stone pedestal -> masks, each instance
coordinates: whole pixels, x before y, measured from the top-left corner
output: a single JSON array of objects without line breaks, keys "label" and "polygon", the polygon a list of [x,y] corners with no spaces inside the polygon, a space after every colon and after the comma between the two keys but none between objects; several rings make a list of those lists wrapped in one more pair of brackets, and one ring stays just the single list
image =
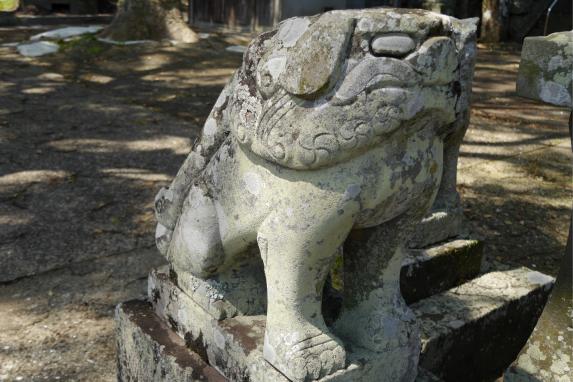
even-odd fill
[{"label": "stone pedestal", "polygon": [[[422,344],[417,382],[470,380],[477,381],[499,375],[515,357],[525,342],[542,310],[553,284],[553,279],[538,272],[522,268],[478,275],[481,258],[481,245],[478,241],[458,239],[426,249],[411,251],[402,265],[401,284],[411,308],[420,323]],[[208,298],[193,298],[181,290],[174,275],[170,277],[168,269],[154,270],[149,277],[149,302],[138,301],[121,304],[117,310],[119,361],[119,380],[124,381],[136,379],[140,381],[189,381],[193,380],[290,381],[261,357],[266,315],[239,315],[231,309],[231,304],[215,293]],[[376,360],[360,349],[351,349],[347,368],[321,380],[326,381],[376,381]],[[337,312],[336,299],[325,301],[332,316]],[[449,269],[449,276],[434,273],[433,269]],[[445,284],[436,283],[430,275],[445,280]]]}]

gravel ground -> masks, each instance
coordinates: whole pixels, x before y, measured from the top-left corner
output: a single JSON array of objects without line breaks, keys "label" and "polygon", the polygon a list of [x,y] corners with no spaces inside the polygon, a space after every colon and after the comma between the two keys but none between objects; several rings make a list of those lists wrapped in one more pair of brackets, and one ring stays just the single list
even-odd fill
[{"label": "gravel ground", "polygon": [[[248,36],[214,34],[193,46],[162,44],[121,47],[104,45],[88,37],[69,45],[56,55],[33,59],[19,56],[13,48],[0,46],[0,258],[0,381],[24,380],[109,381],[116,379],[113,309],[118,302],[145,295],[148,269],[163,263],[153,246],[153,196],[174,176],[223,86],[241,60],[241,55],[225,51],[225,46],[246,43]],[[567,135],[567,111],[515,97],[514,91],[519,54],[516,46],[481,47],[478,59],[472,123],[462,148],[459,166],[459,184],[469,225],[486,243],[485,252],[489,260],[514,266],[524,265],[556,276],[564,248],[571,205],[571,150]],[[0,44],[22,40],[42,29],[4,29],[0,29]]]}]

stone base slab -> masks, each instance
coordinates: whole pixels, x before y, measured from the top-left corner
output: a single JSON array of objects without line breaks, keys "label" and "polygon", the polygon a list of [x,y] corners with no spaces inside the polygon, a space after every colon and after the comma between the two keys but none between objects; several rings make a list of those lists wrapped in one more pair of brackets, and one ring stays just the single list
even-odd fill
[{"label": "stone base slab", "polygon": [[[201,357],[205,355],[205,349],[195,348],[194,344],[187,344],[177,336],[173,330],[167,327],[161,319],[154,313],[152,305],[148,302],[139,300],[132,300],[118,305],[116,309],[116,321],[118,329],[118,361],[119,365],[118,382],[131,381],[145,382],[156,381],[187,382],[196,381],[219,382],[230,380],[221,375],[218,371],[206,364]],[[443,382],[430,372],[420,368],[416,382]]]},{"label": "stone base slab", "polygon": [[554,284],[554,278],[535,271],[522,267],[501,272],[491,272],[443,293],[431,297],[410,305],[421,326],[422,348],[420,360],[420,366],[432,372],[445,381],[479,382],[497,379],[516,357],[526,342],[542,312]]},{"label": "stone base slab", "polygon": [[117,305],[115,318],[117,325],[118,359],[118,381],[137,381],[141,382],[152,381],[166,381],[187,382],[198,381],[221,382],[228,380],[210,366],[196,353],[188,349],[184,341],[171,330],[154,312],[150,303],[138,300],[133,300]]},{"label": "stone base slab", "polygon": [[[422,349],[420,365],[446,381],[478,381],[500,375],[517,354],[526,341],[542,310],[554,282],[553,278],[525,268],[520,268],[507,271],[488,273],[458,287],[415,303],[411,307],[420,321],[422,336]],[[149,286],[155,313],[171,326],[186,343],[203,350],[205,359],[231,380],[260,381],[289,381],[262,358],[262,351],[265,321],[265,316],[238,316],[218,321],[171,282],[167,274],[156,270],[150,275]],[[368,355],[354,349],[349,354],[349,364],[348,368],[325,378],[321,381],[375,381],[376,363]]]}]

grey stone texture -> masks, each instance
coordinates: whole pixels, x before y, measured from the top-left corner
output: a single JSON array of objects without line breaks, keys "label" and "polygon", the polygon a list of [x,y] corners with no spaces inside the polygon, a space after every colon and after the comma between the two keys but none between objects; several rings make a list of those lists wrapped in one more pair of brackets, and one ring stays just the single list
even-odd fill
[{"label": "grey stone texture", "polygon": [[[203,128],[202,136],[169,188],[161,190],[156,199],[157,246],[169,261],[179,288],[207,312],[201,325],[235,315],[255,314],[261,311],[267,295],[263,359],[294,382],[332,377],[386,381],[412,381],[416,374],[419,351],[419,335],[415,318],[400,294],[400,273],[406,245],[416,226],[431,210],[449,215],[461,213],[455,185],[458,149],[468,124],[469,98],[475,54],[476,20],[459,20],[429,11],[390,9],[327,12],[319,16],[287,19],[276,30],[259,35],[247,48],[242,65],[221,94]],[[344,286],[341,311],[330,329],[326,324],[321,309],[323,287],[334,260],[343,246]],[[351,368],[357,354],[369,362]],[[261,359],[256,358],[262,373],[272,372]]]},{"label": "grey stone texture", "polygon": [[529,37],[524,40],[517,83],[517,91],[518,95],[558,106],[573,108],[572,99],[572,90],[573,76],[572,72],[573,62],[573,31],[555,33],[544,37]]},{"label": "grey stone texture", "polygon": [[[501,272],[492,272],[411,305],[412,310],[420,323],[422,344],[419,365],[444,381],[480,381],[499,376],[517,354],[526,341],[544,306],[554,282],[552,278],[526,268],[520,268]],[[263,356],[265,325],[265,315],[227,317],[219,320],[208,314],[203,305],[197,303],[174,283],[174,276],[165,271],[154,271],[150,276],[149,291],[155,313],[181,337],[191,349],[203,355],[208,362],[231,380],[270,381],[289,381],[286,377],[275,369],[268,366]],[[348,354],[348,367],[320,380],[327,381],[379,381],[383,371],[374,365],[383,365],[380,359],[371,359],[372,353],[353,346]],[[430,380],[426,373],[422,373],[419,380]]]},{"label": "grey stone texture", "polygon": [[445,291],[477,276],[480,272],[483,253],[483,243],[474,239],[457,239],[422,249],[411,249],[406,256],[402,265],[400,281],[400,290],[406,302],[411,303]]},{"label": "grey stone texture", "polygon": [[199,381],[222,382],[228,380],[214,369],[203,361],[198,354],[188,349],[184,341],[180,338],[155,315],[149,303],[138,300],[134,300],[117,305],[115,318],[117,323],[118,353],[118,380],[123,382],[132,381],[166,381],[189,382]]},{"label": "grey stone texture", "polygon": [[422,343],[420,366],[432,372],[446,381],[477,381],[495,380],[516,357],[532,331],[546,303],[554,283],[554,278],[523,267],[501,272],[491,272],[441,294],[430,297],[410,306],[420,323]]},{"label": "grey stone texture", "polygon": [[[166,327],[164,322],[153,311],[152,305],[148,302],[139,300],[132,300],[119,305],[116,310],[116,321],[118,332],[119,353],[118,358],[119,365],[118,376],[118,381],[122,382],[129,381],[207,381],[216,382],[228,380],[213,368],[204,363],[199,354],[202,350],[195,344],[184,344],[180,338],[174,335],[172,330]],[[441,382],[443,381],[427,370],[419,369],[415,382]],[[234,333],[237,334],[243,328],[235,327],[240,330]]]}]

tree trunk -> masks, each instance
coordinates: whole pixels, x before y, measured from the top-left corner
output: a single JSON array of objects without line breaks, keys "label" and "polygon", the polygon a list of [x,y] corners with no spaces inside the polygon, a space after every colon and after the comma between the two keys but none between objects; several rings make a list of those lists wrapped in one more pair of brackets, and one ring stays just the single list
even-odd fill
[{"label": "tree trunk", "polygon": [[180,0],[119,0],[115,17],[113,21],[102,33],[102,37],[118,41],[139,40],[162,40],[166,39],[189,43],[197,42],[198,38],[197,36],[184,21],[180,8]]},{"label": "tree trunk", "polygon": [[507,7],[506,0],[483,0],[482,7],[481,34],[480,39],[484,42],[500,42],[505,39],[507,32]]}]

